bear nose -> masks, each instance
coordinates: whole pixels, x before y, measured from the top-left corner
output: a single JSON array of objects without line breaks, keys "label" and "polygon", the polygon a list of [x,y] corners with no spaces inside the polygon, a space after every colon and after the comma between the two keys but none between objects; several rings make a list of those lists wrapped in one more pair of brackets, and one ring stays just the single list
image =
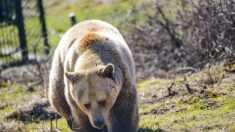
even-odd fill
[{"label": "bear nose", "polygon": [[102,128],[104,125],[104,119],[102,118],[98,118],[100,119],[96,119],[94,122],[94,125],[100,128]]}]

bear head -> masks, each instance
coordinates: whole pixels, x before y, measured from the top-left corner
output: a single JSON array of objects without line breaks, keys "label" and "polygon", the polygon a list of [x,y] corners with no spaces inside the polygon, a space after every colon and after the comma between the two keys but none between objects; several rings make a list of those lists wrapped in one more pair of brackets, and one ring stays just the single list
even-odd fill
[{"label": "bear head", "polygon": [[115,68],[113,64],[109,63],[109,64],[102,66],[98,66],[94,68],[91,69],[81,70],[73,72],[65,72],[66,78],[71,82],[70,93],[77,106],[87,115],[93,127],[100,129],[106,124],[109,117],[110,111],[112,108],[118,96],[121,89],[122,85],[120,82],[120,77],[118,77],[115,73]]}]

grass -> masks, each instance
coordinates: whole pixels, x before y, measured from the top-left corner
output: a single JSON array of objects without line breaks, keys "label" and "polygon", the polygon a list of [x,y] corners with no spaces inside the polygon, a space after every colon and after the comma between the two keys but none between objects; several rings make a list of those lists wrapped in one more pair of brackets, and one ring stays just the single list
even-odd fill
[{"label": "grass", "polygon": [[[29,131],[42,130],[46,131],[50,130],[50,122],[48,121],[44,121],[46,122],[32,123],[31,123],[24,125],[24,128],[22,128],[22,131]],[[58,130],[59,130],[63,132],[67,132],[71,130],[67,127],[65,119],[59,119],[57,122]],[[56,124],[57,123],[53,122],[53,129],[55,129]]]},{"label": "grass", "polygon": [[28,99],[36,94],[36,93],[27,92],[24,88],[17,86],[13,84],[14,86],[9,87],[11,88],[6,88],[7,87],[5,86],[9,86],[9,84],[3,83],[4,88],[0,88],[1,92],[0,93],[0,102],[2,102],[1,105],[3,105],[1,109],[0,110],[0,117],[7,115],[7,114],[12,112],[12,111],[16,110],[18,106],[22,105],[25,101],[29,101]]},{"label": "grass", "polygon": [[[171,131],[235,131],[235,86],[234,75],[225,71],[235,67],[235,65],[232,67],[215,66],[211,68],[207,68],[193,74],[183,75],[179,75],[173,79],[169,78],[162,79],[146,80],[137,84],[139,96],[140,96],[140,123],[139,121],[140,132]],[[139,0],[135,2],[122,0],[119,2],[111,4],[94,3],[92,0],[66,1],[59,0],[45,3],[46,8],[49,42],[54,49],[64,32],[71,26],[68,17],[67,17],[70,12],[75,12],[75,13],[79,22],[88,19],[102,19],[116,26],[122,24],[128,9],[133,5],[138,5],[145,0]],[[40,121],[21,122],[14,120],[9,120],[1,122],[5,116],[19,109],[20,105],[27,104],[36,96],[39,96],[41,90],[36,90],[32,92],[26,91],[28,90],[18,84],[10,84],[5,82],[1,82],[0,87],[0,128],[2,123],[14,130],[25,131],[45,131],[50,130],[50,121]],[[57,123],[58,129],[62,131],[69,131],[65,119],[59,119]],[[169,12],[165,15],[173,20],[174,18],[175,8],[165,8]],[[37,22],[32,17],[32,20],[26,20],[26,30],[30,29],[31,25],[37,25]],[[32,38],[28,38],[29,40],[30,49],[32,49],[35,39],[38,36],[34,33]],[[189,94],[185,88],[185,84],[189,85],[191,89],[195,90],[194,94]],[[172,84],[172,91],[177,93],[176,94],[168,97],[168,89]],[[175,2],[171,1],[169,7],[174,6]],[[7,40],[8,43],[14,46],[12,40]],[[56,124],[53,120],[53,128],[55,128]],[[145,19],[141,16],[136,16],[140,19]]]},{"label": "grass", "polygon": [[[188,78],[187,82],[194,89],[202,89],[199,87],[208,87],[208,92],[204,95],[201,93],[192,95],[184,92],[184,85],[182,85],[180,80],[184,79],[180,76],[176,77],[176,79],[166,79],[148,80],[143,82],[138,85],[139,89],[139,93],[145,92],[146,96],[150,96],[157,98],[154,96],[162,87],[167,93],[167,89],[172,82],[174,82],[173,90],[178,90],[182,92],[175,96],[169,97],[165,97],[166,94],[161,95],[159,98],[164,98],[163,100],[155,101],[149,101],[150,103],[143,102],[140,106],[140,128],[151,129],[149,130],[156,131],[160,129],[167,131],[224,131],[235,131],[235,103],[234,105],[235,97],[235,91],[234,89],[235,85],[232,78],[234,75],[226,73],[222,67],[213,67],[210,71],[212,78],[219,83],[214,84],[212,89],[212,84],[207,84],[208,78],[208,69],[195,73],[187,77]],[[149,95],[148,92],[155,93],[151,95]],[[160,111],[159,113],[153,112],[157,110]],[[204,82],[203,86],[199,86]],[[140,98],[146,98],[144,95],[144,97]],[[154,92],[152,91],[157,90]]]},{"label": "grass", "polygon": [[71,24],[68,15],[72,12],[74,12],[76,16],[78,22],[81,21],[91,19],[100,19],[108,22],[116,26],[119,26],[124,20],[127,12],[133,5],[137,5],[144,1],[143,0],[133,1],[128,1],[122,0],[118,2],[115,2],[111,4],[104,4],[90,0],[81,0],[79,1],[65,1],[67,2],[62,1],[51,3],[45,3],[46,7],[46,12],[47,16],[46,16],[49,34],[49,40],[52,47],[55,47],[59,41],[63,33],[69,29],[67,28],[71,27]]},{"label": "grass", "polygon": [[[121,0],[119,2],[115,2],[111,4],[104,4],[90,0],[69,1],[57,0],[53,0],[49,1],[44,1],[44,5],[46,14],[46,21],[48,33],[48,40],[53,50],[57,45],[59,41],[63,35],[71,26],[70,20],[69,20],[68,16],[71,12],[75,12],[78,22],[89,19],[100,19],[108,22],[116,26],[122,25],[125,19],[126,14],[133,5],[137,5],[143,2],[144,0],[131,1]],[[29,14],[24,14],[25,20],[24,22],[27,39],[27,43],[29,52],[31,54],[36,45],[38,45],[37,52],[42,54],[44,50],[44,45],[42,40],[40,30],[41,32],[41,26],[38,19],[37,15],[33,15]],[[0,51],[7,46],[13,48],[17,48],[21,46],[18,39],[18,32],[16,27],[11,25],[12,26],[3,26],[1,29],[0,36],[2,36],[0,39]],[[14,57],[6,57],[0,54],[0,58],[3,63],[9,63],[19,59]],[[6,50],[8,49],[3,49]]]},{"label": "grass", "polygon": [[[226,130],[235,130],[233,126],[235,125],[234,119],[235,111],[235,106],[234,102],[235,100],[234,96],[230,96],[232,97],[224,97],[214,98],[215,100],[220,99],[223,104],[223,105],[216,108],[210,109],[206,108],[205,104],[200,104],[202,103],[196,102],[191,104],[183,103],[182,105],[187,107],[187,109],[177,112],[170,112],[165,114],[157,115],[149,115],[149,114],[141,116],[140,123],[140,127],[143,128],[147,128],[151,129],[156,130],[160,128],[164,130],[171,131],[197,131],[212,130],[210,131],[217,130],[221,130],[226,128]],[[171,103],[170,105],[174,105],[179,102],[173,102],[175,103]]]},{"label": "grass", "polygon": [[[235,94],[233,74],[225,72],[224,67],[214,67],[210,69],[211,73],[210,74],[212,78],[220,80],[219,83],[214,83],[213,88],[212,85],[207,83],[209,77],[207,76],[208,68],[187,76],[187,82],[196,91],[192,94],[187,93],[184,89],[184,85],[181,84],[183,76],[179,75],[174,79],[162,79],[148,80],[138,83],[138,92],[140,96],[140,107],[139,111],[140,117],[139,127],[141,132],[170,131],[235,131]],[[0,88],[0,102],[4,102],[5,106],[0,109],[0,120],[3,120],[3,117],[18,109],[21,104],[26,104],[35,96],[39,95],[40,91],[36,90],[32,92],[29,92],[23,88],[16,85],[12,86],[7,83],[2,83],[1,87],[12,87],[10,88]],[[38,121],[21,122],[14,120],[8,120],[5,124],[13,124],[17,130],[24,131],[45,131],[50,130],[50,121],[44,121],[36,120]],[[57,130],[64,131],[69,131],[65,120],[62,118],[57,120]],[[172,82],[176,83],[172,86],[172,90],[178,90],[176,95],[171,96],[167,96],[167,90]],[[206,86],[207,87],[203,93],[199,91]],[[56,121],[53,121],[53,129],[56,125]],[[157,94],[160,90],[162,94]],[[202,87],[202,83],[205,83]]]},{"label": "grass", "polygon": [[[147,1],[143,0],[130,0],[132,1],[125,0],[121,0],[117,2],[114,2],[110,4],[103,4],[99,2],[94,2],[94,0],[81,0],[77,1],[73,0],[69,1],[59,0],[51,0],[49,1],[44,1],[44,5],[46,13],[46,21],[48,33],[48,40],[53,50],[54,49],[63,35],[71,26],[70,19],[69,21],[68,15],[72,12],[74,12],[77,18],[78,22],[85,20],[92,19],[100,19],[108,22],[112,24],[117,27],[120,27],[126,24],[126,19],[128,12],[131,8],[135,6],[137,7]],[[24,23],[27,37],[28,49],[31,53],[35,46],[35,45],[39,43],[38,50],[37,48],[38,53],[43,53],[44,49],[43,42],[40,38],[40,34],[41,26],[39,22],[37,17],[31,15],[29,16],[25,15],[25,21]],[[6,45],[10,45],[12,48],[16,48],[20,46],[17,36],[17,29],[12,26],[8,26],[1,29],[4,32],[0,32],[0,36],[4,36],[5,40],[1,41],[0,39],[0,50]],[[170,2],[166,2],[169,8],[164,8],[164,11],[167,11],[166,16],[171,19],[175,19],[175,14],[176,8],[170,8],[173,6],[175,7],[177,0],[175,0]],[[128,17],[133,17],[138,21],[136,22],[143,21],[147,15],[143,12],[153,12],[154,7],[147,7],[144,11],[140,11],[133,16]],[[0,55],[0,59],[8,61],[14,61],[14,59],[4,57]],[[10,32],[14,29],[14,33]],[[176,4],[179,5],[179,3]]]}]

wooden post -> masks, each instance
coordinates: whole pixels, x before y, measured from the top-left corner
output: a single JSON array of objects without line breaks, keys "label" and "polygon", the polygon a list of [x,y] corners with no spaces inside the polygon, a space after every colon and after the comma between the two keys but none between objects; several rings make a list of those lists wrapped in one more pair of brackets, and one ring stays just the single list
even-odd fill
[{"label": "wooden post", "polygon": [[47,54],[51,53],[50,52],[50,46],[48,42],[47,30],[46,25],[45,18],[45,14],[44,12],[42,0],[37,0],[38,3],[37,4],[38,6],[39,16],[41,27],[42,34],[44,43],[44,52]]},{"label": "wooden post", "polygon": [[15,0],[14,5],[15,3],[16,19],[16,26],[17,24],[19,38],[21,50],[22,57],[22,61],[28,61],[28,50],[26,37],[24,25],[24,20],[22,12],[22,9],[21,0]]},{"label": "wooden post", "polygon": [[71,26],[75,25],[77,22],[76,18],[75,13],[70,13],[69,16],[71,22]]}]

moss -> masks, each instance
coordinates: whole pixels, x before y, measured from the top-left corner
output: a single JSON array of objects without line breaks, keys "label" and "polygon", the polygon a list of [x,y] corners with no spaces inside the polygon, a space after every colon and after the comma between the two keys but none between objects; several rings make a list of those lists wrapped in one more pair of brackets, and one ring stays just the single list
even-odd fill
[{"label": "moss", "polygon": [[13,110],[13,108],[8,107],[4,107],[6,108],[0,109],[0,118],[2,118],[7,115],[7,114],[12,112]]},{"label": "moss", "polygon": [[205,105],[201,103],[197,103],[196,105],[195,103],[195,109],[200,109],[201,110],[206,109],[206,106]]},{"label": "moss", "polygon": [[156,120],[156,116],[150,115],[144,115],[146,116],[142,116],[140,119],[140,125],[139,123],[140,128],[147,128],[153,130],[157,130],[160,126],[159,127],[160,123]]}]

